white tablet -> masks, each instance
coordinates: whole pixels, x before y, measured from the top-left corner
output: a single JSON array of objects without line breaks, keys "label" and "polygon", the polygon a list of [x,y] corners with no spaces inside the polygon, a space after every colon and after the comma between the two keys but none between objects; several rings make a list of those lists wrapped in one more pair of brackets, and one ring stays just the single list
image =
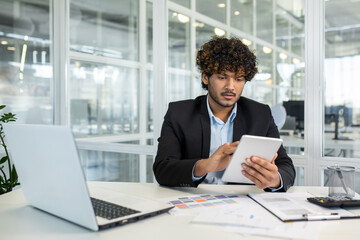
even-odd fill
[{"label": "white tablet", "polygon": [[263,137],[248,135],[243,135],[234,153],[230,162],[223,175],[222,180],[226,182],[242,183],[246,183],[253,184],[253,182],[241,174],[242,169],[241,164],[245,163],[245,159],[253,156],[257,156],[271,161],[277,152],[282,143],[282,139],[277,138]]}]

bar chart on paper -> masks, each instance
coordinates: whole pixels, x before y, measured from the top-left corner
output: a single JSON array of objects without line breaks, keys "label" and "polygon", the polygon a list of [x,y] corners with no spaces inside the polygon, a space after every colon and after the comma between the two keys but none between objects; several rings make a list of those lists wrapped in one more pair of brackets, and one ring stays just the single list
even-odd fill
[{"label": "bar chart on paper", "polygon": [[204,207],[217,206],[227,204],[233,204],[237,203],[234,199],[238,198],[241,196],[232,194],[226,195],[214,195],[206,194],[204,195],[193,196],[187,197],[181,197],[177,199],[170,201],[169,203],[180,209],[191,208]]},{"label": "bar chart on paper", "polygon": [[247,196],[235,194],[228,193],[230,194],[217,194],[219,195],[209,194],[193,195],[189,196],[179,197],[175,199],[166,199],[168,203],[175,207],[170,211],[170,214],[175,215],[181,215],[196,214],[204,210],[229,205],[236,205],[240,203]]}]

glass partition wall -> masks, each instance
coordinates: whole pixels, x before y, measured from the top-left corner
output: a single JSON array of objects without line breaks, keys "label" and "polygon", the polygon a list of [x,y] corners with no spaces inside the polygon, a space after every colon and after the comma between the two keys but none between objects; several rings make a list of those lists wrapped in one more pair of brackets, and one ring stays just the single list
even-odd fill
[{"label": "glass partition wall", "polygon": [[[225,0],[207,1],[197,0],[177,1],[141,0],[101,1],[68,0],[59,2],[51,0],[0,0],[0,103],[8,106],[5,110],[15,112],[20,123],[59,124],[69,126],[74,133],[86,175],[89,180],[153,182],[152,163],[156,150],[156,144],[162,120],[153,117],[171,101],[193,98],[206,92],[202,91],[200,75],[195,65],[196,50],[214,35],[240,38],[257,55],[259,72],[245,88],[243,95],[270,106],[286,149],[293,159],[297,170],[296,184],[318,185],[326,183],[326,166],[344,162],[356,166],[359,155],[357,129],[359,122],[359,109],[356,91],[358,44],[357,2],[351,1],[331,1],[323,2],[306,0]],[[167,85],[156,90],[167,94],[166,100],[159,102],[153,94],[159,80],[154,78],[154,57],[163,52],[165,46],[154,48],[153,36],[154,20],[160,19],[168,23],[168,32],[162,37],[167,43]],[[305,26],[315,34],[324,30],[325,54],[324,62],[314,63],[312,59],[321,59],[321,52],[313,51],[321,48],[322,41],[309,41],[305,52]],[[307,22],[305,7],[317,13],[325,9],[325,15],[314,21],[325,21],[324,26]],[[166,7],[166,20],[161,14],[153,16],[155,3]],[[324,66],[324,79],[313,74],[313,66]],[[322,129],[322,142],[317,145],[314,130]],[[59,32],[65,41],[53,39]],[[323,90],[316,91],[316,85],[324,85]],[[316,106],[323,106],[323,111],[315,111]],[[315,114],[305,114],[305,109]],[[64,26],[64,33],[58,29]],[[319,146],[319,152],[312,146]],[[56,74],[56,69],[64,74]]]},{"label": "glass partition wall", "polygon": [[69,51],[67,99],[69,123],[79,144],[83,164],[87,178],[91,180],[143,182],[153,181],[152,167],[153,147],[145,146],[154,142],[147,140],[153,138],[151,94],[151,71],[147,70],[152,61],[152,34],[152,4],[145,1],[132,1],[128,0],[114,1],[95,1],[69,0],[70,13],[69,24]]},{"label": "glass partition wall", "polygon": [[40,1],[23,1],[1,0],[0,17],[0,104],[8,106],[2,111],[16,113],[19,123],[30,123],[53,124],[53,100],[54,96],[53,87],[53,67],[51,47],[52,47],[50,18],[51,19],[50,1],[46,0]]},{"label": "glass partition wall", "polygon": [[[71,127],[80,150],[79,154],[88,180],[123,181],[153,181],[151,160],[156,152],[156,141],[158,133],[154,131],[154,119],[154,112],[159,111],[154,99],[153,59],[158,50],[153,49],[153,1],[141,0],[99,1],[70,0],[62,2],[44,1],[19,0],[13,1],[1,0],[2,7],[1,36],[1,68],[2,104],[8,104],[8,109],[16,113],[20,122],[29,123],[54,124],[56,115],[61,115],[61,124]],[[293,76],[304,69],[303,12],[303,1],[298,0],[288,1],[252,1],[214,1],[190,0],[188,1],[168,1],[168,61],[167,88],[161,91],[167,91],[167,101],[160,104],[184,99],[193,98],[204,93],[201,87],[200,75],[195,66],[196,49],[213,36],[237,36],[252,50],[256,51],[259,61],[259,73],[246,88],[244,95],[272,106],[294,99],[303,101],[304,84],[302,75]],[[53,59],[59,59],[51,49],[63,46],[65,53],[62,59],[66,73],[62,79],[53,75],[54,67]],[[64,22],[66,41],[56,46],[52,46],[53,31],[57,32],[55,21]],[[284,142],[290,153],[303,154],[303,147],[295,146],[290,140]],[[289,139],[304,129],[282,129]],[[60,96],[65,112],[55,109],[54,99]],[[64,80],[63,89],[59,88]],[[58,6],[66,10],[61,12]],[[303,141],[300,137],[297,141]]]},{"label": "glass partition wall", "polygon": [[[108,1],[85,4],[79,0],[71,0],[70,5],[70,21],[69,25],[70,43],[69,83],[68,92],[70,124],[81,146],[89,150],[88,157],[91,158],[93,143],[112,145],[112,150],[121,154],[128,144],[139,145],[150,145],[151,151],[146,153],[147,157],[155,153],[157,136],[153,135],[154,126],[153,115],[157,109],[154,100],[153,88],[154,84],[152,63],[155,52],[152,46],[153,1],[122,1],[115,3]],[[258,55],[260,72],[245,90],[244,95],[274,107],[295,100],[304,103],[304,28],[303,1],[205,1],[168,1],[168,51],[167,88],[162,89],[168,93],[166,103],[195,97],[205,93],[202,89],[200,76],[195,66],[196,49],[213,36],[235,36],[241,38]],[[304,150],[303,141],[304,121],[295,117],[299,115],[303,116],[304,108],[295,108],[289,103],[292,112],[290,117],[296,125],[289,124],[278,127],[283,134],[285,145],[290,154],[303,154]],[[144,173],[152,175],[150,166],[144,154],[139,156],[139,164],[134,164]],[[97,154],[100,164],[107,161],[113,162],[120,161],[113,154]],[[299,174],[299,183],[303,182],[303,175]],[[270,23],[264,16],[272,18]],[[153,179],[145,175],[142,179]],[[145,17],[141,17],[140,12],[145,13]],[[145,43],[146,47],[141,47],[141,43]]]},{"label": "glass partition wall", "polygon": [[324,186],[328,180],[328,173],[326,167],[330,165],[348,165],[357,167],[355,188],[356,192],[360,192],[360,186],[359,181],[360,175],[359,171],[360,145],[360,97],[358,93],[360,86],[359,80],[360,74],[359,66],[360,62],[360,45],[359,41],[360,33],[358,14],[357,14],[360,9],[360,3],[357,1],[344,0],[346,1],[334,0],[325,2],[325,44],[324,77],[325,87],[323,107],[323,148],[322,155],[326,160],[322,165],[324,170],[323,179]]}]

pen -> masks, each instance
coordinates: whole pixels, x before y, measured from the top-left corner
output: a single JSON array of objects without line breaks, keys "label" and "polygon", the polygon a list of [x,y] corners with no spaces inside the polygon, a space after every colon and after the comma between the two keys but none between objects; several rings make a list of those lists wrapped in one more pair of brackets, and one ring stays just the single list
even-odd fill
[{"label": "pen", "polygon": [[346,195],[349,195],[349,193],[347,189],[347,187],[344,180],[341,170],[337,165],[336,167],[336,171],[340,179],[342,186],[345,191]]},{"label": "pen", "polygon": [[337,213],[333,213],[329,214],[303,214],[303,217],[307,218],[305,219],[309,221],[324,220],[333,220],[340,219],[340,215]]}]

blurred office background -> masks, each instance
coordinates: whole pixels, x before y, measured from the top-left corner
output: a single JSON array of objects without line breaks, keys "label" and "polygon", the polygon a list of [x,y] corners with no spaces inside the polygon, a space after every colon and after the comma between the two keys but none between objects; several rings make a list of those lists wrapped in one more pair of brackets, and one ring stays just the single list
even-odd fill
[{"label": "blurred office background", "polygon": [[[213,36],[236,36],[257,53],[259,72],[251,82],[246,85],[243,95],[270,105],[286,149],[293,159],[297,170],[296,185],[324,185],[327,181],[326,167],[335,164],[356,166],[360,172],[360,72],[359,68],[360,62],[360,0],[170,0],[0,0],[0,103],[8,106],[4,109],[16,114],[20,123],[65,125],[71,127],[76,138],[83,167],[88,180],[141,182],[153,182],[152,164],[156,151],[156,143],[168,102],[191,98],[204,94],[199,73],[195,66],[196,49]],[[160,36],[152,34],[157,30],[167,33]],[[360,193],[360,183],[356,186]],[[360,173],[356,179],[360,182]]]}]

